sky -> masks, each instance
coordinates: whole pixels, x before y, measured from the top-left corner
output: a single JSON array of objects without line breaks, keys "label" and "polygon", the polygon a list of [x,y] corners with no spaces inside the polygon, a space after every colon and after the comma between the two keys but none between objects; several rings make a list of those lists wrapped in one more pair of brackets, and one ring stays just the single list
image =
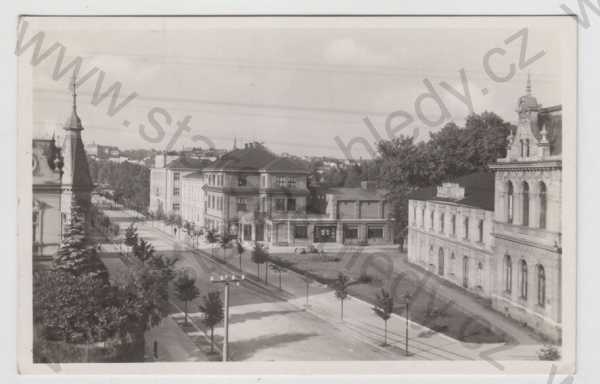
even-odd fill
[{"label": "sky", "polygon": [[[450,121],[462,124],[471,110],[464,101],[467,87],[474,112],[492,111],[514,123],[517,98],[524,94],[528,74],[531,78],[533,93],[545,107],[562,102],[561,67],[573,48],[564,45],[560,18],[426,18],[406,17],[362,18],[301,17],[295,18],[99,18],[30,18],[23,42],[41,30],[44,35],[44,50],[56,41],[64,47],[63,67],[77,56],[83,58],[79,79],[94,67],[99,70],[78,86],[78,110],[84,126],[83,141],[128,148],[178,149],[193,146],[231,148],[235,137],[238,145],[254,140],[263,142],[275,152],[299,155],[369,157],[369,149],[359,143],[344,151],[352,140],[361,137],[374,148],[375,141],[405,134],[423,140]],[[70,71],[59,79],[52,78],[59,50],[55,51],[36,66],[30,63],[31,47],[19,56],[19,71],[32,71],[33,127],[35,137],[59,136],[71,110]],[[135,92],[136,96],[112,117],[106,112],[111,96],[96,105],[92,103],[100,72],[104,75],[101,94],[117,81],[122,85],[118,102]],[[526,66],[518,65],[523,50],[527,59],[543,54]],[[176,135],[178,124],[187,118],[189,128]],[[511,63],[515,65],[514,73],[504,82],[497,77],[508,76]],[[439,99],[426,95],[430,83]],[[522,38],[523,27],[527,32],[527,46]],[[441,113],[440,101],[447,112]],[[467,82],[461,81],[462,70]]]}]

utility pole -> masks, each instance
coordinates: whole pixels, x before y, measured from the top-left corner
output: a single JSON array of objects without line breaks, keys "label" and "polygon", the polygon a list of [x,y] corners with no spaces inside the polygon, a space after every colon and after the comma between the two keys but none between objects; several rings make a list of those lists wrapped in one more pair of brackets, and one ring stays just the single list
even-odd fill
[{"label": "utility pole", "polygon": [[239,276],[233,275],[221,275],[216,278],[212,276],[210,278],[211,283],[216,283],[224,285],[224,337],[222,355],[222,361],[224,362],[228,361],[228,357],[229,323],[229,287],[232,283],[239,287],[241,281],[245,280],[245,276],[243,274]]}]

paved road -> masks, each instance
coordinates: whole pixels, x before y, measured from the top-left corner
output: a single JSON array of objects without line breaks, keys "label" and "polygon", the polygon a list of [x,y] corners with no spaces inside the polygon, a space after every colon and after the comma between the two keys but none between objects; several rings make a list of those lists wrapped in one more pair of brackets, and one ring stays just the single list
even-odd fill
[{"label": "paved road", "polygon": [[[275,360],[395,360],[405,358],[402,349],[384,348],[359,335],[348,334],[347,330],[334,322],[330,322],[310,311],[306,311],[302,303],[296,303],[290,300],[290,296],[280,292],[277,288],[256,282],[251,277],[238,287],[231,287],[230,306],[230,358],[235,361],[250,360],[268,361]],[[210,277],[238,272],[234,269],[211,260],[209,248],[205,253],[192,251],[188,246],[149,224],[140,222],[137,226],[139,236],[151,242],[159,254],[178,257],[177,268],[195,274],[197,278],[197,285],[203,295],[212,290],[221,289],[210,282]],[[129,224],[128,214],[124,215],[122,211],[106,211],[107,215],[125,227]],[[202,299],[197,299],[190,305],[191,317],[198,319],[201,314],[195,309]],[[222,326],[214,330],[218,341],[222,335]],[[174,313],[172,317],[181,318],[181,313]]]},{"label": "paved road", "polygon": [[[357,299],[347,300],[344,305],[345,319],[341,321],[339,315],[339,303],[328,288],[312,283],[309,292],[309,309],[305,308],[306,284],[300,276],[290,272],[282,275],[283,291],[278,288],[278,275],[271,271],[268,286],[251,277],[256,274],[256,265],[251,262],[248,253],[242,256],[242,270],[252,278],[231,290],[231,327],[230,331],[231,357],[235,360],[392,360],[403,359],[454,360],[473,359],[496,365],[495,360],[516,359],[535,359],[539,345],[485,344],[463,343],[441,334],[433,333],[426,337],[417,337],[427,333],[428,329],[418,324],[410,323],[409,332],[409,349],[412,356],[406,357],[404,351],[405,318],[394,315],[388,323],[388,341],[391,346],[381,347],[383,332],[383,322],[373,315],[371,305]],[[161,254],[179,256],[178,268],[196,274],[198,286],[203,294],[216,288],[208,281],[211,275],[239,273],[237,255],[232,255],[229,249],[225,258],[229,266],[214,262],[210,245],[200,244],[201,250],[192,250],[185,242],[175,239],[169,229],[146,223],[137,223],[140,236],[151,242]],[[123,225],[128,225],[132,212],[108,211],[109,215],[123,220]],[[191,307],[193,319],[201,315],[193,309],[201,301],[197,300]],[[216,249],[216,258],[223,258],[221,249]],[[222,328],[214,330],[218,340],[221,336]]]}]

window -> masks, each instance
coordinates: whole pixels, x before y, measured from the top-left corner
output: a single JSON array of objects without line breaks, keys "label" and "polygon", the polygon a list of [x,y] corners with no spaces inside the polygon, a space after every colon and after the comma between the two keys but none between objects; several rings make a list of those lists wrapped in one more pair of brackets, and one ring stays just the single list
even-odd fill
[{"label": "window", "polygon": [[383,228],[381,227],[370,227],[370,225],[367,229],[367,238],[370,239],[383,239]]},{"label": "window", "polygon": [[464,220],[464,239],[467,240],[469,239],[469,219],[467,216]]},{"label": "window", "polygon": [[433,230],[434,228],[434,213],[433,209],[430,213],[430,229]]},{"label": "window", "polygon": [[520,149],[521,157],[524,157],[524,141],[522,140],[520,140]]},{"label": "window", "polygon": [[452,215],[451,220],[451,231],[452,236],[455,236],[456,234],[456,216],[454,215]]},{"label": "window", "polygon": [[179,182],[180,178],[180,174],[179,172],[175,172],[173,175],[173,181],[175,182]]},{"label": "window", "polygon": [[178,203],[173,203],[172,208],[175,211],[179,211],[180,207],[180,204]]},{"label": "window", "polygon": [[507,184],[507,221],[510,225],[511,224],[513,223],[514,213],[514,190],[512,182],[509,181]]},{"label": "window", "polygon": [[238,178],[238,186],[246,186],[247,184],[247,176],[245,175],[239,175]]},{"label": "window", "polygon": [[295,211],[296,209],[296,199],[292,198],[288,198],[287,201],[287,210],[290,211]]},{"label": "window", "polygon": [[344,225],[343,228],[344,239],[358,239],[358,227],[356,226],[348,225]]},{"label": "window", "polygon": [[294,238],[297,239],[306,239],[308,238],[307,231],[307,226],[305,225],[295,225],[294,228]]},{"label": "window", "polygon": [[223,184],[223,175],[218,175],[218,182],[219,186],[222,186]]},{"label": "window", "polygon": [[261,212],[267,212],[267,198],[265,197],[261,197]]},{"label": "window", "polygon": [[180,188],[176,187],[173,190],[173,195],[175,196],[179,196],[180,194]]},{"label": "window", "polygon": [[528,139],[526,139],[526,157],[530,157],[530,140]]},{"label": "window", "polygon": [[266,175],[261,175],[261,187],[265,188],[267,186]]},{"label": "window", "polygon": [[522,225],[527,226],[529,225],[529,187],[528,183],[524,182],[523,181],[522,186],[523,191],[522,194],[523,201],[522,204]]},{"label": "window", "polygon": [[275,181],[278,186],[281,187],[285,186],[286,182],[286,178],[283,176],[276,176],[276,177]]},{"label": "window", "polygon": [[545,271],[542,265],[538,265],[537,270],[538,295],[537,300],[538,298],[538,305],[542,307],[546,306],[545,305],[546,297],[546,284]]},{"label": "window", "polygon": [[440,218],[440,232],[443,233],[445,228],[444,229],[445,214],[443,213],[441,213]]},{"label": "window", "polygon": [[510,294],[512,290],[512,263],[511,256],[509,255],[505,255],[504,261],[505,277],[505,292]]},{"label": "window", "polygon": [[285,209],[285,199],[280,198],[276,198],[278,199],[275,199],[275,210],[278,211],[284,211]]},{"label": "window", "polygon": [[527,275],[528,271],[527,264],[525,260],[521,260],[520,265],[520,291],[521,289],[520,295],[522,299],[527,299],[528,283],[528,277]]},{"label": "window", "polygon": [[421,215],[422,221],[421,223],[421,227],[424,228],[425,226],[425,208],[422,208]]},{"label": "window", "polygon": [[247,200],[244,198],[238,198],[237,201],[237,211],[239,211],[243,212],[247,211]]},{"label": "window", "polygon": [[287,177],[287,187],[291,189],[295,188],[296,184],[296,178],[294,177]]},{"label": "window", "polygon": [[484,236],[483,229],[484,224],[483,220],[479,220],[478,225],[478,242],[483,243],[483,234]]},{"label": "window", "polygon": [[416,225],[417,223],[417,208],[415,205],[413,208],[413,224]]},{"label": "window", "polygon": [[543,229],[547,228],[546,227],[547,217],[547,189],[545,183],[541,182],[540,181],[539,188],[540,212],[539,223],[539,227]]}]

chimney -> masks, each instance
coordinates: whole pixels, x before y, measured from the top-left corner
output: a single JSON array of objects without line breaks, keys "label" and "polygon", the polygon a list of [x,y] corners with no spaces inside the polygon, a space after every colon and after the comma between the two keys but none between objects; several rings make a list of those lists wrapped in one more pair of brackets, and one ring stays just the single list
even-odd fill
[{"label": "chimney", "polygon": [[372,192],[376,190],[376,182],[374,181],[370,181],[364,180],[366,181],[361,181],[361,188],[368,191]]}]

